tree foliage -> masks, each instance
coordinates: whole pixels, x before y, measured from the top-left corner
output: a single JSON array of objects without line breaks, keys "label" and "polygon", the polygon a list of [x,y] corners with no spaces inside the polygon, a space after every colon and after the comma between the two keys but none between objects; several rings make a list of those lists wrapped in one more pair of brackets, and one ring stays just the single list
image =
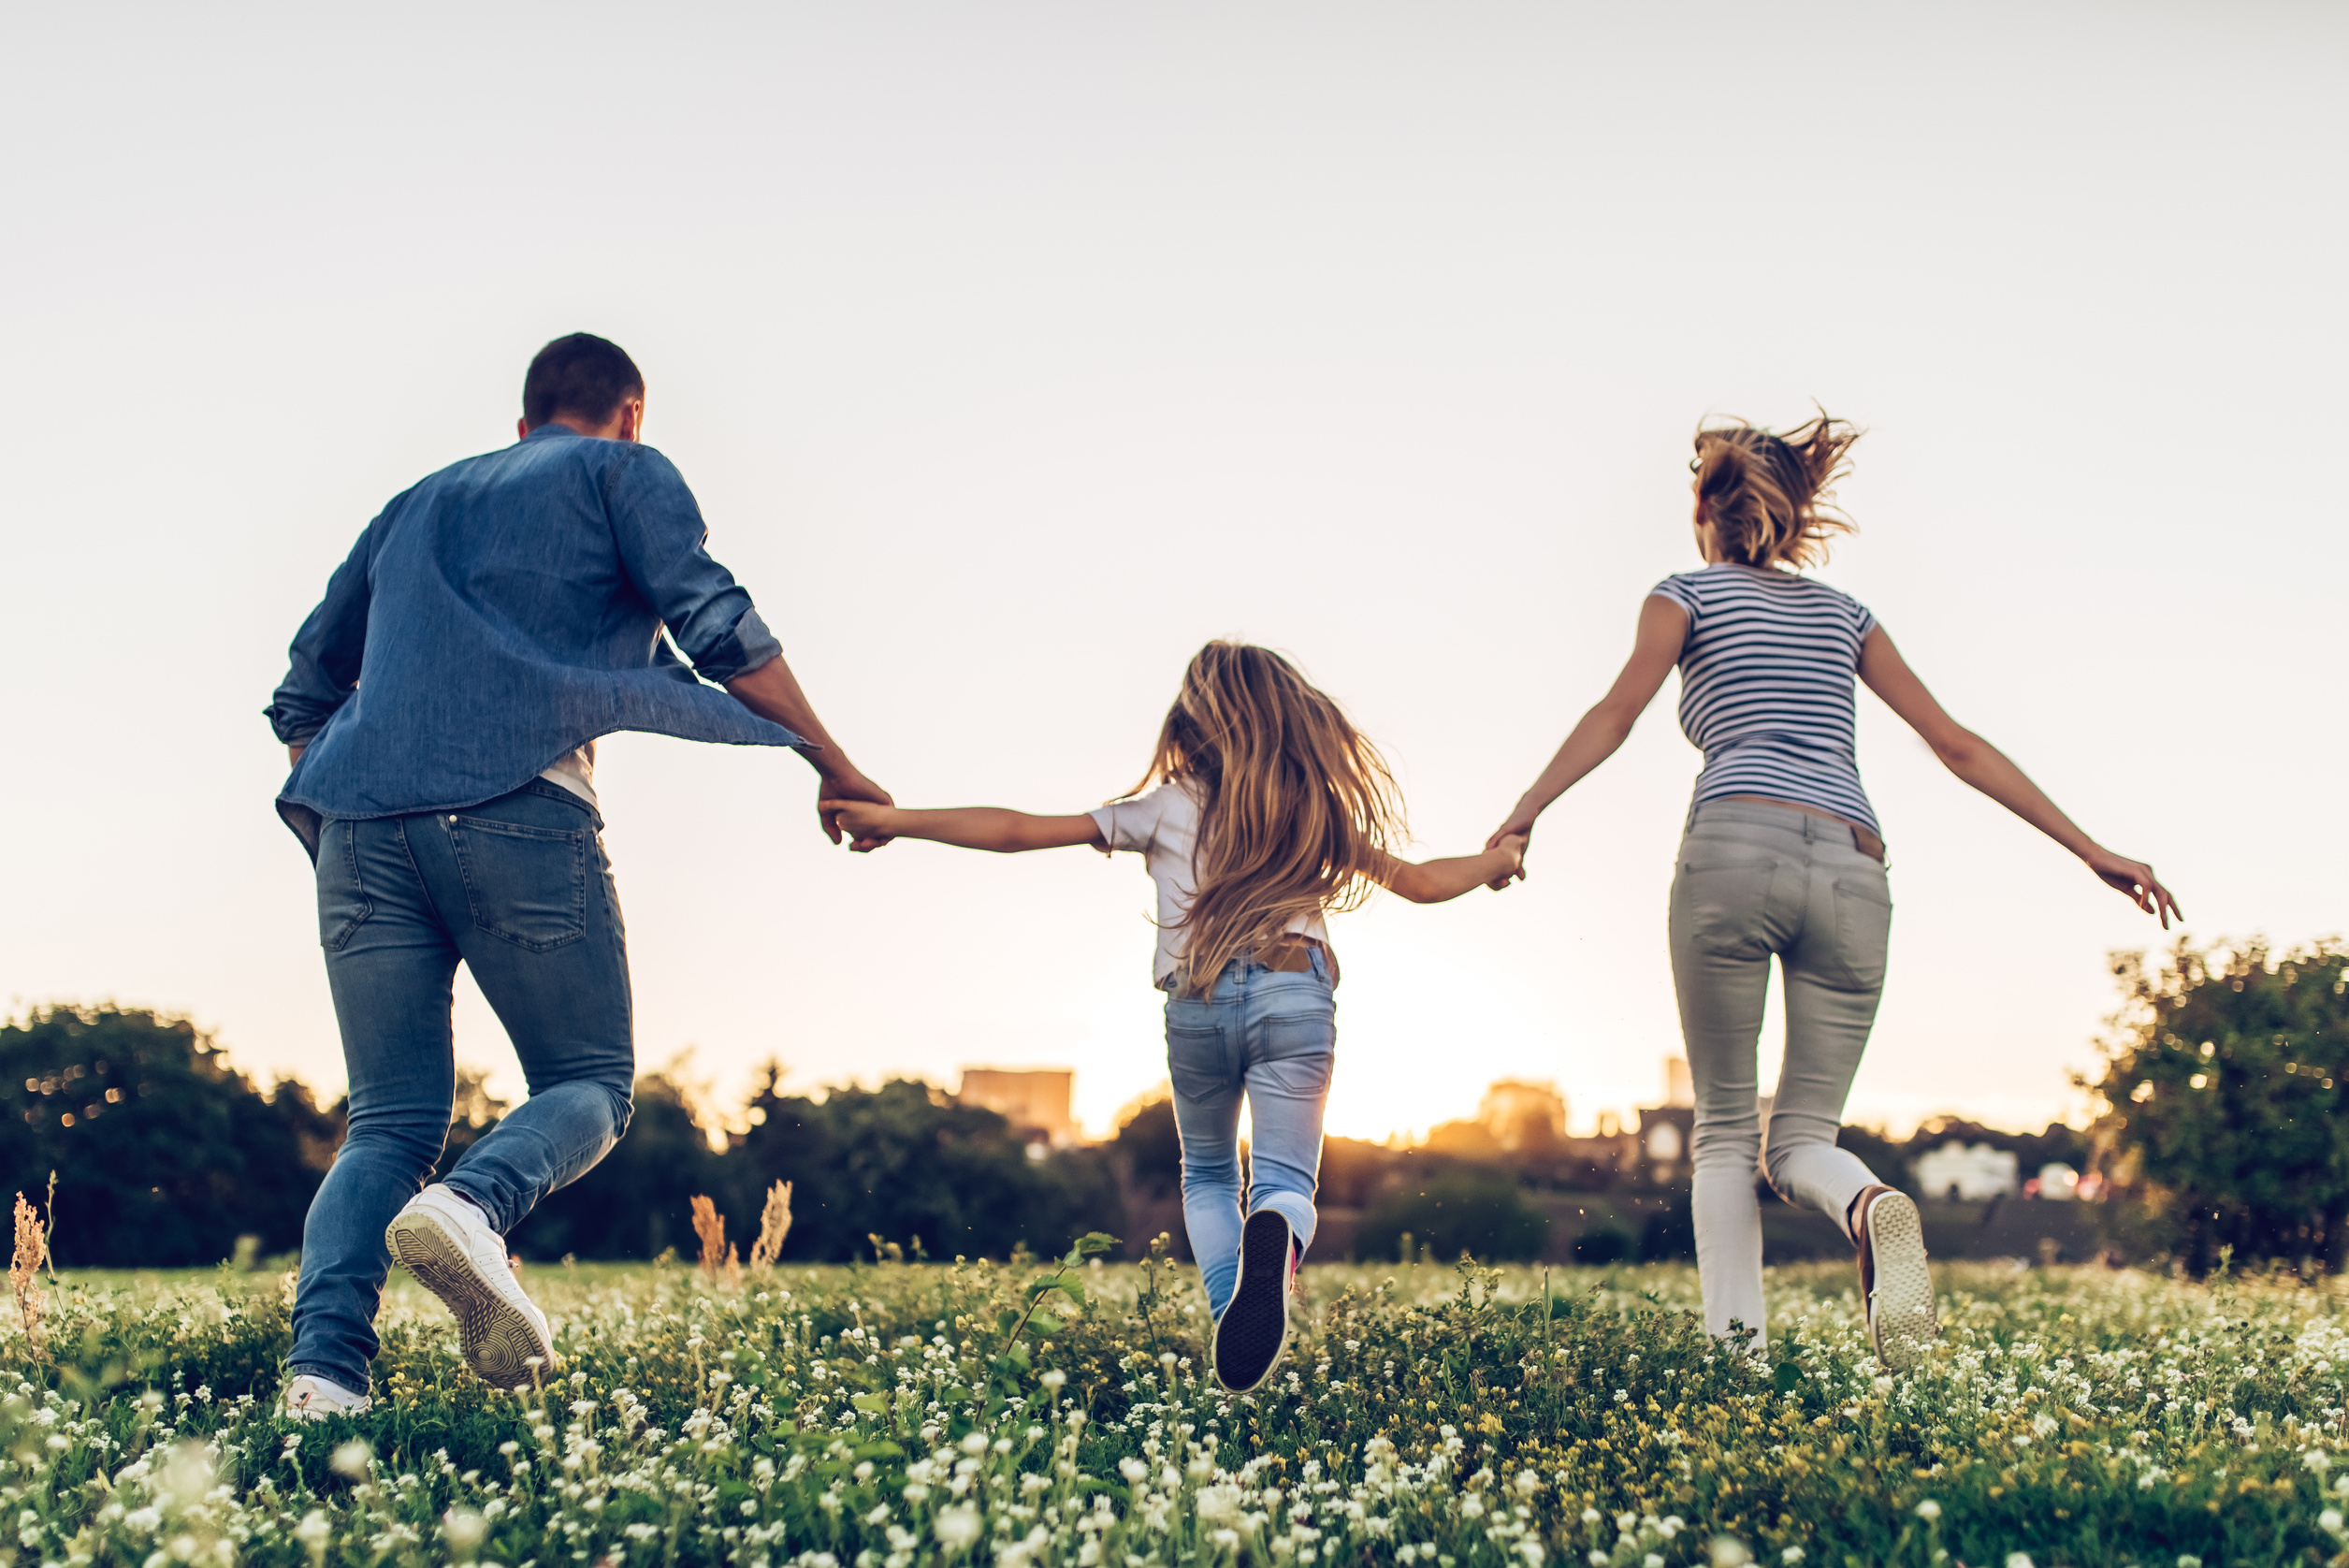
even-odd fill
[{"label": "tree foliage", "polygon": [[256,1235],[265,1253],[297,1248],[307,1206],[340,1139],[340,1120],[317,1108],[306,1087],[289,1081],[266,1093],[226,1064],[214,1042],[186,1021],[139,1009],[58,1007],[36,1011],[22,1023],[0,1025],[0,1097],[5,1097],[7,1135],[0,1138],[0,1202],[16,1190],[37,1201],[56,1172],[54,1257],[61,1266],[207,1266],[233,1255],[239,1235]]},{"label": "tree foliage", "polygon": [[2142,954],[2116,954],[2112,966],[2125,995],[2100,1079],[2089,1085],[2108,1107],[2097,1131],[2114,1155],[2108,1173],[2144,1200],[2159,1234],[2196,1274],[2208,1270],[2224,1246],[2238,1259],[2314,1260],[2336,1271],[2349,1256],[2349,950],[2330,941],[2275,956],[2256,940],[2197,950],[2182,939],[2164,964],[2149,967]]},{"label": "tree foliage", "polygon": [[835,1088],[820,1098],[778,1092],[779,1068],[771,1065],[748,1106],[750,1125],[727,1157],[732,1181],[742,1185],[731,1212],[756,1213],[756,1196],[775,1180],[792,1180],[794,1221],[784,1256],[795,1260],[843,1260],[874,1255],[873,1235],[910,1255],[915,1241],[929,1256],[1004,1256],[1023,1242],[1033,1251],[1056,1254],[1071,1236],[1095,1230],[1123,1233],[1124,1212],[1115,1171],[1106,1152],[1079,1148],[1038,1158],[1002,1114],[959,1103],[921,1081],[891,1080],[876,1089]]}]

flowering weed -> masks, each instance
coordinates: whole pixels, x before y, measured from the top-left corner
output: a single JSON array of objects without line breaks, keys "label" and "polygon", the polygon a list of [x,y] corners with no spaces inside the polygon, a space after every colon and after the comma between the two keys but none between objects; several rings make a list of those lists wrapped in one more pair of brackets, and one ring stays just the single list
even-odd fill
[{"label": "flowering weed", "polygon": [[387,1296],[372,1412],[312,1426],[275,1413],[288,1309],[279,1281],[67,1274],[50,1293],[43,1344],[0,1330],[0,1566],[495,1563],[546,1568],[740,1561],[812,1568],[1398,1563],[1433,1568],[1643,1568],[1706,1564],[2349,1562],[2348,1332],[2340,1288],[2277,1278],[2203,1286],[2138,1273],[1955,1264],[1942,1270],[1944,1338],[1922,1369],[1896,1381],[1868,1357],[1849,1269],[1776,1270],[1768,1355],[1733,1357],[1702,1335],[1693,1271],[1312,1267],[1290,1361],[1255,1395],[1222,1394],[1203,1364],[1208,1325],[1194,1276],[1088,1261],[1079,1249],[1037,1289],[1034,1270],[988,1264],[782,1267],[738,1275],[660,1267],[534,1270],[530,1288],[553,1316],[564,1376],[519,1395],[486,1389],[463,1371],[446,1314],[404,1283]]}]

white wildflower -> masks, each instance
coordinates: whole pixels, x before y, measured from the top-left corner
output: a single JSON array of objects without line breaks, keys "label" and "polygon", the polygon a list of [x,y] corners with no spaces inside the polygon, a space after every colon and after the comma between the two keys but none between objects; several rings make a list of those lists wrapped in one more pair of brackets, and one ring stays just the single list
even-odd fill
[{"label": "white wildflower", "polygon": [[487,1524],[483,1515],[474,1509],[460,1506],[450,1509],[442,1517],[442,1536],[458,1562],[470,1561],[474,1558],[486,1533]]}]

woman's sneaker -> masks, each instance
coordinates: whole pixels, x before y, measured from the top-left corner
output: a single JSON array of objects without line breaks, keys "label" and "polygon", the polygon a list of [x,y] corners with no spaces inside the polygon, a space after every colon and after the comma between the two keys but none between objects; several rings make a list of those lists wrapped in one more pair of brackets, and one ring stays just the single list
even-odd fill
[{"label": "woman's sneaker", "polygon": [[1240,1251],[1240,1270],[1233,1295],[1215,1327],[1214,1369],[1218,1381],[1231,1392],[1246,1392],[1260,1387],[1269,1376],[1284,1350],[1289,1328],[1288,1299],[1294,1263],[1293,1237],[1288,1222],[1278,1212],[1263,1209],[1246,1218]]},{"label": "woman's sneaker", "polygon": [[281,1397],[282,1409],[288,1418],[318,1422],[337,1416],[357,1416],[370,1411],[372,1401],[368,1395],[352,1391],[327,1379],[310,1374],[298,1374],[287,1381]]},{"label": "woman's sneaker", "polygon": [[1905,1372],[1922,1360],[1937,1332],[1936,1303],[1919,1212],[1912,1198],[1890,1187],[1879,1185],[1865,1190],[1858,1200],[1853,1233],[1859,1248],[1859,1267],[1870,1342],[1880,1362],[1891,1371]]},{"label": "woman's sneaker", "polygon": [[515,1277],[504,1242],[479,1208],[445,1185],[430,1183],[390,1222],[384,1237],[391,1257],[451,1309],[457,1319],[461,1357],[484,1382],[505,1388],[528,1387],[558,1367],[545,1315],[531,1302]]}]

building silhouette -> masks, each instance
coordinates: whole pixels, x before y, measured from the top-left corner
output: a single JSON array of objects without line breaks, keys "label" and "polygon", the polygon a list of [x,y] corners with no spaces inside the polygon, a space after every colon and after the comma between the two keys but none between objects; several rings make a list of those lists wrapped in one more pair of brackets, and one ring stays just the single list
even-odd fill
[{"label": "building silhouette", "polygon": [[956,1099],[961,1104],[992,1110],[1005,1116],[1021,1137],[1030,1144],[1032,1153],[1073,1145],[1080,1140],[1080,1130],[1072,1116],[1073,1069],[1005,1069],[990,1067],[964,1067]]},{"label": "building silhouette", "polygon": [[1565,1138],[1568,1103],[1551,1081],[1500,1080],[1491,1084],[1484,1097],[1477,1119],[1502,1151],[1512,1153],[1548,1151]]}]

